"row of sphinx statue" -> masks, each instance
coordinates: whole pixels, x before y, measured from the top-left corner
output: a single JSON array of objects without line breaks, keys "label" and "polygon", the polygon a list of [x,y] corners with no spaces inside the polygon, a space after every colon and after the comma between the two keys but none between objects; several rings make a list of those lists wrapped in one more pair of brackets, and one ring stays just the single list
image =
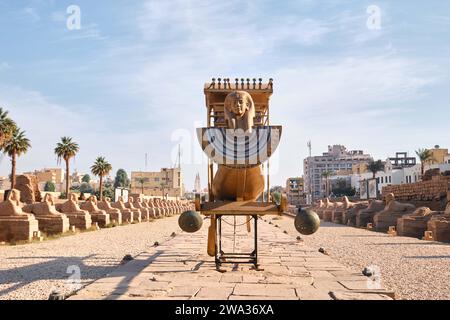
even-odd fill
[{"label": "row of sphinx statue", "polygon": [[152,199],[144,199],[140,197],[129,197],[127,202],[121,197],[114,203],[108,197],[99,202],[95,196],[91,196],[85,201],[79,202],[75,194],[71,194],[68,200],[62,203],[56,203],[51,194],[47,193],[41,202],[26,204],[20,202],[20,190],[12,189],[4,201],[0,203],[0,242],[24,240],[29,241],[38,233],[55,234],[64,233],[72,229],[86,230],[95,225],[103,228],[113,223],[117,224],[142,222],[182,213],[193,208],[193,204],[186,201],[175,201],[156,198]]},{"label": "row of sphinx statue", "polygon": [[331,201],[327,198],[323,200],[319,200],[312,209],[325,221],[357,227],[372,228],[376,231],[385,232],[393,228],[399,236],[404,236],[420,238],[426,237],[427,239],[444,242],[450,242],[450,190],[447,194],[447,204],[444,211],[434,211],[427,207],[420,207],[416,208],[413,204],[400,202],[395,199],[395,195],[391,193],[386,195],[385,200],[374,200],[355,202],[351,202],[347,197],[343,197],[341,201]]}]

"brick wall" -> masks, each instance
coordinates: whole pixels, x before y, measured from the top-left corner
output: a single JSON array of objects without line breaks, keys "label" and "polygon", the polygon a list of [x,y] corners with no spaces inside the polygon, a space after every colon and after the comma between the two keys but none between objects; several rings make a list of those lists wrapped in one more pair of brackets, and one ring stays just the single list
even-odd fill
[{"label": "brick wall", "polygon": [[393,193],[398,201],[428,201],[439,200],[446,197],[448,189],[450,191],[450,176],[434,176],[431,180],[418,182],[417,183],[396,185],[388,186],[382,188],[382,198],[384,199],[388,193]]}]

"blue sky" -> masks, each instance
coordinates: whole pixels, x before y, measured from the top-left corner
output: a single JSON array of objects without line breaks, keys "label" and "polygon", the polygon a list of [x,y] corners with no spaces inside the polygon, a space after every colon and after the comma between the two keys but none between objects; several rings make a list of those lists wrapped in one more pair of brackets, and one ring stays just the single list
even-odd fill
[{"label": "blue sky", "polygon": [[[412,152],[421,147],[450,146],[449,124],[450,79],[450,2],[372,1],[314,0],[280,1],[111,1],[1,0],[0,7],[0,105],[9,110],[11,115],[32,140],[33,148],[18,161],[18,171],[57,166],[53,148],[62,135],[72,136],[82,148],[72,167],[86,172],[98,154],[106,156],[116,170],[124,167],[127,171],[144,169],[145,152],[149,154],[149,171],[172,165],[178,143],[182,143],[186,188],[192,189],[196,172],[201,173],[202,185],[206,184],[206,167],[194,136],[194,128],[205,124],[203,83],[214,77],[274,78],[275,85],[271,108],[271,123],[284,126],[281,144],[274,161],[271,183],[283,185],[287,177],[302,174],[302,160],[308,153],[306,142],[312,139],[313,155],[325,152],[328,144],[344,144],[350,149],[361,149],[382,160],[398,151]],[[81,8],[81,30],[70,30],[66,28],[67,6],[75,4]],[[380,30],[369,29],[366,23],[370,15],[366,11],[371,4],[381,9]],[[4,156],[0,163],[0,175],[9,173],[9,160]]]}]

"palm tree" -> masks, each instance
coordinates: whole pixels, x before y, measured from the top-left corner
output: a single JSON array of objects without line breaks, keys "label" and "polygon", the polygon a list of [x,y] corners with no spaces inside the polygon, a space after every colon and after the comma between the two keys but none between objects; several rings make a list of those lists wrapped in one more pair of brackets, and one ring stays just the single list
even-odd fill
[{"label": "palm tree", "polygon": [[104,157],[97,157],[96,161],[95,161],[94,165],[91,166],[91,171],[94,175],[99,176],[100,180],[99,185],[99,200],[102,201],[103,199],[103,177],[107,175],[112,169],[112,168],[111,164],[106,161]]},{"label": "palm tree", "polygon": [[76,142],[72,141],[72,138],[68,137],[62,137],[60,142],[58,142],[56,147],[54,151],[58,158],[58,164],[60,163],[62,158],[65,162],[66,168],[66,199],[69,199],[69,165],[70,159],[74,157],[79,150],[79,146]]},{"label": "palm tree", "polygon": [[8,111],[4,111],[0,106],[0,147],[2,147],[8,140],[12,138],[13,135],[16,128],[16,126],[15,122],[8,117]]},{"label": "palm tree", "polygon": [[29,139],[25,137],[25,132],[20,130],[19,128],[15,128],[12,137],[7,141],[3,147],[4,152],[8,154],[11,158],[12,167],[11,172],[11,189],[14,189],[16,181],[16,158],[21,155],[26,153],[31,146]]},{"label": "palm tree", "polygon": [[421,162],[421,174],[423,177],[424,171],[424,166],[427,161],[431,161],[434,160],[431,150],[425,148],[423,149],[419,149],[416,151],[415,152],[416,154],[419,158]]},{"label": "palm tree", "polygon": [[376,173],[383,170],[384,168],[384,166],[381,160],[376,160],[378,161],[371,160],[368,165],[367,168],[368,170],[372,172],[374,180],[376,176]]},{"label": "palm tree", "polygon": [[333,174],[333,172],[331,171],[326,171],[321,174],[321,175],[324,179],[325,178],[326,183],[325,188],[326,186],[326,197],[328,197],[330,193],[329,186],[329,179]]},{"label": "palm tree", "polygon": [[149,179],[144,177],[140,177],[136,179],[137,181],[141,186],[141,193],[144,194],[144,185],[148,180]]}]

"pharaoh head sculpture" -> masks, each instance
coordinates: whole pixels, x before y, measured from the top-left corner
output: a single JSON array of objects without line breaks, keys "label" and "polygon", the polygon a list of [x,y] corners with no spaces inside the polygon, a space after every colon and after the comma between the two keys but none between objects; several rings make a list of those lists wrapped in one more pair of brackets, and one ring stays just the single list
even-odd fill
[{"label": "pharaoh head sculpture", "polygon": [[255,106],[253,100],[251,96],[248,92],[244,91],[234,91],[226,96],[224,103],[224,109],[225,119],[227,123],[227,127],[230,129],[241,129],[245,131],[251,130],[253,123],[253,119],[255,116]]},{"label": "pharaoh head sculpture", "polygon": [[75,202],[73,203],[77,203],[77,199],[78,201],[76,194],[72,193],[70,195],[70,201]]}]

